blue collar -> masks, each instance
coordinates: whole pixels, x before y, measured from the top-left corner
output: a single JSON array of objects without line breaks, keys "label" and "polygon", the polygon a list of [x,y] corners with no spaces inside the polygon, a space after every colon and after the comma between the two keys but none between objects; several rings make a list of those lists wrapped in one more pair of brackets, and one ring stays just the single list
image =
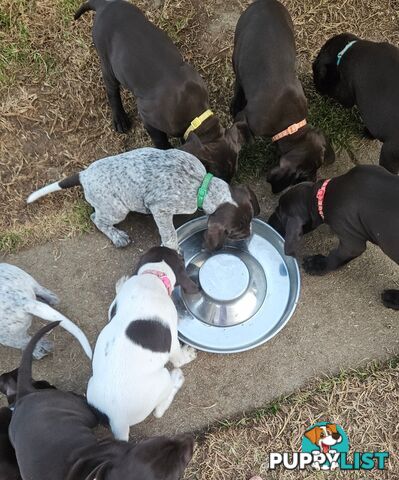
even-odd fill
[{"label": "blue collar", "polygon": [[357,41],[358,40],[356,40],[349,42],[337,55],[337,60],[336,65],[339,66],[343,56]]}]

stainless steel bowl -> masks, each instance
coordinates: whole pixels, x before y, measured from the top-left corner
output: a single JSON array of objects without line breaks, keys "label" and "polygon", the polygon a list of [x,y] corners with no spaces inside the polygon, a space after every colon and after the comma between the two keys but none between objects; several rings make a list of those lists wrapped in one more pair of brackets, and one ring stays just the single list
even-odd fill
[{"label": "stainless steel bowl", "polygon": [[183,225],[177,230],[180,248],[183,253],[187,270],[191,278],[201,287],[199,293],[192,295],[185,295],[180,288],[174,290],[174,298],[179,314],[179,336],[182,341],[200,350],[217,353],[232,353],[248,350],[260,345],[269,340],[283,328],[295,310],[300,291],[300,277],[298,265],[295,259],[284,255],[284,240],[268,224],[258,219],[253,219],[251,236],[243,241],[228,241],[222,249],[213,254],[203,249],[203,236],[207,223],[207,217],[203,216]]}]

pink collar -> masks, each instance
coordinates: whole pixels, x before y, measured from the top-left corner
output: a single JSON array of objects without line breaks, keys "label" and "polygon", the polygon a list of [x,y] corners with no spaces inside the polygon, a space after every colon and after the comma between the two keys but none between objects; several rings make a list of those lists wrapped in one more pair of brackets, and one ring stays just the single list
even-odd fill
[{"label": "pink collar", "polygon": [[141,275],[145,274],[149,274],[154,275],[160,279],[163,283],[168,292],[169,296],[171,296],[173,290],[170,279],[168,277],[164,272],[155,270],[146,270],[142,272],[141,271]]},{"label": "pink collar", "polygon": [[326,189],[331,179],[326,179],[323,183],[321,187],[317,192],[316,196],[318,203],[318,212],[324,222],[324,213],[323,208],[326,191]]}]

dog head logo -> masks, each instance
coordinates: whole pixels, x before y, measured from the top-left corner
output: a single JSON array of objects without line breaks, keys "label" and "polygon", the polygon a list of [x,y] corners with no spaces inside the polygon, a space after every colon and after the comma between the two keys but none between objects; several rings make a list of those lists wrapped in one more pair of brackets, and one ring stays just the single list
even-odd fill
[{"label": "dog head logo", "polygon": [[326,454],[333,446],[342,441],[342,437],[337,428],[337,424],[328,424],[321,426],[314,426],[309,430],[304,433],[306,437],[310,442],[319,447],[320,451]]},{"label": "dog head logo", "polygon": [[[311,453],[321,453],[330,458],[338,453],[347,453],[349,450],[349,444],[348,439],[343,429],[339,425],[326,422],[320,422],[309,428],[304,434],[302,441],[302,452]],[[312,466],[318,470],[321,469],[325,470],[330,469],[334,469],[338,467],[337,461],[331,463],[327,462],[323,465],[314,463]]]}]

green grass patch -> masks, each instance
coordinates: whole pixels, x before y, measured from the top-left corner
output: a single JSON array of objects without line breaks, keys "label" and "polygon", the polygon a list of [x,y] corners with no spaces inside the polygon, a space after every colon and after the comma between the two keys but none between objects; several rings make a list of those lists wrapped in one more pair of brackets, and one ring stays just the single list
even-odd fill
[{"label": "green grass patch", "polygon": [[70,212],[61,219],[68,226],[72,226],[78,229],[80,233],[86,233],[90,231],[92,227],[92,223],[90,217],[93,210],[89,204],[83,200],[78,200],[73,206]]},{"label": "green grass patch", "polygon": [[81,199],[79,199],[56,214],[48,216],[42,216],[37,219],[31,224],[10,229],[0,234],[0,252],[5,253],[15,253],[21,249],[44,243],[49,240],[56,238],[66,238],[90,232],[93,227],[90,217],[92,210],[91,206]]},{"label": "green grass patch", "polygon": [[3,252],[12,253],[16,251],[21,248],[24,242],[23,236],[19,233],[12,231],[7,232],[0,234],[0,251]]}]

